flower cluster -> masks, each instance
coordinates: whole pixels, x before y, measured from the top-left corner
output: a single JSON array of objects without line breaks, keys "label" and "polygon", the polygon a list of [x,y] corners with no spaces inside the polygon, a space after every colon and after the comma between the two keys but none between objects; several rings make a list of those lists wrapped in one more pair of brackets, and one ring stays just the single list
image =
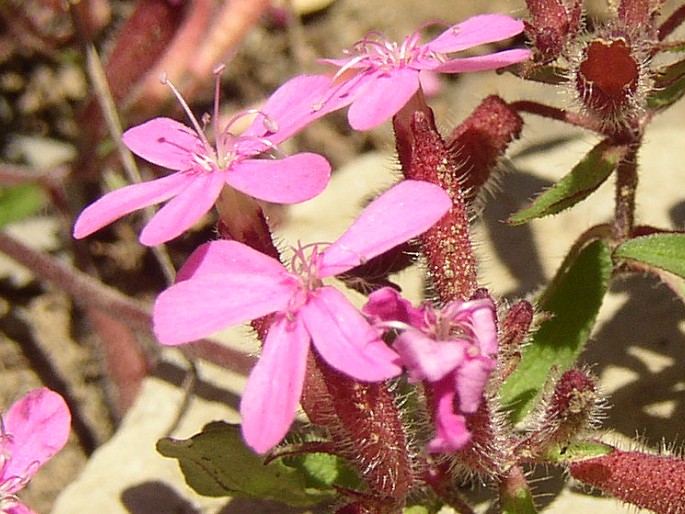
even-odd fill
[{"label": "flower cluster", "polygon": [[[406,179],[376,198],[338,240],[329,244],[299,244],[287,266],[243,242],[225,239],[206,243],[193,253],[178,274],[176,283],[158,297],[154,309],[154,330],[161,343],[171,345],[187,343],[233,324],[263,319],[268,327],[260,358],[251,374],[240,406],[246,443],[262,454],[281,441],[294,418],[305,380],[309,352],[314,352],[330,367],[360,382],[381,382],[401,374],[405,366],[412,381],[426,383],[434,392],[436,434],[429,451],[442,452],[461,448],[469,438],[462,414],[473,413],[478,406],[497,346],[494,309],[491,300],[456,302],[440,310],[426,306],[416,310],[389,289],[373,293],[363,314],[327,279],[346,272],[425,232],[452,208],[452,198],[437,185]],[[161,178],[113,191],[87,208],[75,223],[74,236],[81,239],[132,211],[169,200],[144,228],[139,239],[146,245],[158,245],[181,235],[211,209],[226,186],[258,200],[288,204],[308,200],[324,190],[331,168],[324,157],[306,152],[285,156],[278,146],[307,125],[330,112],[349,106],[348,119],[354,130],[369,130],[394,116],[418,93],[425,73],[456,73],[500,68],[528,59],[530,51],[522,49],[462,58],[451,55],[469,48],[508,38],[523,31],[523,23],[503,15],[483,15],[448,28],[430,42],[424,44],[418,31],[398,44],[372,33],[352,47],[345,58],[323,60],[339,68],[334,76],[306,75],[295,77],[279,88],[259,110],[245,111],[220,127],[217,84],[214,113],[201,124],[170,83],[192,123],[191,128],[169,118],[156,118],[126,131],[122,142],[137,155],[174,173]],[[402,331],[391,348],[383,338],[383,331],[371,322],[402,323]],[[246,115],[255,118],[241,134],[234,133],[235,120]],[[212,124],[212,142],[206,128]]]},{"label": "flower cluster", "polygon": [[10,514],[30,514],[34,512],[21,502],[16,495],[20,490],[24,488],[42,465],[63,448],[67,441],[70,432],[71,416],[64,399],[58,394],[46,388],[41,388],[32,391],[11,406],[0,419],[0,512]]}]

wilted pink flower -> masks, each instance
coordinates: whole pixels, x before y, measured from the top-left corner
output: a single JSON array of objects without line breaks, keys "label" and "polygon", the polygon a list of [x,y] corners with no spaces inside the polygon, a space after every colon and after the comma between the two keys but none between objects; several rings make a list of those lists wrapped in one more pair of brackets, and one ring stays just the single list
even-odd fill
[{"label": "wilted pink flower", "polygon": [[[286,204],[302,202],[316,196],[327,185],[331,167],[323,156],[311,153],[300,153],[287,157],[267,159],[258,157],[265,153],[278,154],[278,145],[308,124],[336,107],[334,102],[320,113],[311,108],[311,98],[304,94],[322,94],[330,86],[326,77],[301,75],[288,81],[276,91],[259,111],[250,110],[233,117],[222,130],[219,126],[218,97],[219,85],[218,76],[213,120],[215,145],[211,146],[205,131],[173,86],[169,83],[193,123],[193,129],[167,117],[154,118],[123,133],[123,141],[134,153],[156,165],[176,171],[168,176],[142,183],[130,185],[109,193],[85,209],[75,223],[74,237],[83,238],[127,214],[139,209],[172,199],[157,212],[141,233],[140,242],[149,246],[160,244],[179,236],[211,209],[225,184],[260,200]],[[256,113],[255,121],[240,136],[229,132],[238,118]]]},{"label": "wilted pink flower", "polygon": [[258,452],[265,452],[282,439],[294,418],[303,385],[307,356],[311,342],[320,356],[334,368],[358,380],[375,382],[399,375],[398,357],[380,338],[357,309],[335,287],[323,285],[323,279],[342,273],[427,230],[449,210],[451,202],[447,194],[437,186],[426,182],[404,181],[389,190],[372,202],[338,240],[322,249],[317,244],[296,248],[289,269],[278,261],[238,242],[224,240],[207,243],[194,252],[178,275],[178,282],[159,296],[154,307],[154,329],[161,343],[169,345],[184,343],[212,333],[222,328],[273,314],[272,322],[259,360],[250,376],[241,404],[243,434],[248,444]]},{"label": "wilted pink flower", "polygon": [[[382,123],[396,114],[419,89],[421,74],[427,72],[453,73],[470,72],[500,68],[525,60],[530,56],[530,51],[523,49],[514,49],[486,55],[462,58],[450,58],[448,54],[471,48],[475,46],[505,39],[520,33],[524,27],[522,22],[504,15],[493,14],[476,16],[449,28],[435,39],[425,44],[420,43],[421,33],[416,32],[406,37],[401,44],[389,41],[380,33],[372,32],[346,52],[350,57],[339,59],[326,59],[322,61],[340,67],[334,78],[333,90],[318,103],[323,107],[331,99],[344,99],[351,106],[348,113],[349,124],[356,130],[368,130]],[[348,72],[356,72],[348,79]]]},{"label": "wilted pink flower", "polygon": [[25,487],[41,466],[66,445],[70,430],[71,417],[67,405],[60,395],[46,388],[41,388],[32,391],[14,404],[10,408],[0,419],[0,512],[10,514],[30,514],[34,512],[21,502],[16,495],[18,491]]},{"label": "wilted pink flower", "polygon": [[470,437],[463,414],[473,414],[479,406],[490,371],[494,368],[497,349],[497,332],[494,303],[489,299],[479,299],[466,302],[453,301],[440,310],[427,304],[417,309],[391,288],[382,288],[371,294],[363,311],[378,327],[399,328],[401,332],[394,341],[393,348],[398,352],[412,382],[426,382],[425,386],[432,390],[436,435],[427,447],[432,452],[448,452],[460,449],[468,442]]}]

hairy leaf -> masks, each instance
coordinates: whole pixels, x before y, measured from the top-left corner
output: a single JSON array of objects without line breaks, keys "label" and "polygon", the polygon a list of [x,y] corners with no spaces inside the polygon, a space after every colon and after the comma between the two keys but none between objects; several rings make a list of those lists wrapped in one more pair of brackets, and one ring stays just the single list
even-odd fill
[{"label": "hairy leaf", "polygon": [[625,153],[626,148],[622,146],[613,146],[606,140],[596,145],[570,172],[552,187],[538,196],[533,202],[531,206],[512,215],[508,220],[509,224],[519,225],[541,217],[558,213],[578,203],[589,196],[593,192],[607,179]]},{"label": "hairy leaf", "polygon": [[685,278],[685,233],[657,233],[633,238],[618,246],[613,254],[616,258],[629,259],[649,265]]},{"label": "hairy leaf", "polygon": [[571,254],[541,297],[537,301],[537,309],[550,315],[532,337],[532,343],[524,349],[520,363],[504,384],[500,394],[504,405],[509,406],[511,421],[517,424],[530,410],[554,366],[561,373],[571,367],[576,361],[590,335],[607,288],[612,269],[609,247],[603,241],[594,241],[575,254]]},{"label": "hairy leaf", "polygon": [[[166,438],[159,440],[157,444],[157,451],[165,456],[178,459],[182,471],[189,486],[203,496],[222,497],[227,496],[274,500],[296,506],[308,506],[318,503],[334,494],[333,489],[323,491],[310,486],[313,481],[304,471],[291,467],[280,461],[274,461],[264,466],[264,458],[252,452],[243,442],[239,426],[215,421],[205,426],[202,431],[189,439],[181,440]],[[325,481],[321,476],[317,476],[317,485],[323,485]]]}]

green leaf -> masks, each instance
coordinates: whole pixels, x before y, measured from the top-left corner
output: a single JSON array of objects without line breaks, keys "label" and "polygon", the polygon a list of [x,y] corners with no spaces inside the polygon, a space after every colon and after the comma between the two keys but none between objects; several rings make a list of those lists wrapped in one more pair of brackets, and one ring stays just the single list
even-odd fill
[{"label": "green leaf", "polygon": [[298,456],[289,456],[284,459],[286,464],[301,471],[305,477],[308,487],[323,490],[330,490],[335,486],[346,489],[355,490],[363,488],[363,483],[356,473],[346,461],[333,455],[322,453],[311,453]]},{"label": "green leaf", "polygon": [[548,451],[543,458],[550,462],[561,464],[585,460],[590,458],[594,458],[606,455],[612,452],[614,448],[606,444],[596,441],[588,440],[590,441],[581,441],[568,445],[558,446]]},{"label": "green leaf", "polygon": [[606,140],[596,145],[570,172],[552,187],[538,196],[533,202],[531,206],[516,213],[508,219],[508,223],[516,225],[526,223],[536,218],[558,213],[578,203],[587,197],[599,187],[608,177],[625,154],[626,148],[622,146],[613,146]]},{"label": "green leaf", "polygon": [[679,233],[660,233],[637,237],[627,241],[616,248],[613,255],[617,258],[634,260],[672,273],[681,277],[685,277],[685,234]]},{"label": "green leaf", "polygon": [[15,221],[19,221],[32,215],[39,211],[45,205],[45,196],[42,189],[38,186],[34,184],[23,184],[7,188],[0,188],[0,227],[4,226]]},{"label": "green leaf", "polygon": [[250,450],[243,442],[239,426],[215,421],[205,426],[202,431],[189,439],[181,440],[166,438],[159,440],[157,444],[157,451],[164,456],[178,459],[182,471],[188,485],[201,495],[216,497],[226,496],[273,500],[296,506],[308,506],[316,504],[335,494],[332,490],[323,491],[308,487],[311,477],[306,476],[303,472],[287,465],[281,461],[274,461],[264,466],[264,459]]},{"label": "green leaf", "polygon": [[533,336],[531,344],[524,349],[520,363],[504,384],[500,392],[502,403],[510,409],[510,417],[513,423],[520,422],[531,409],[554,365],[562,372],[567,370],[575,363],[587,340],[594,324],[611,276],[612,265],[609,247],[602,241],[594,241],[568,257],[546,290],[537,302],[537,308],[551,316],[543,322]]},{"label": "green leaf", "polygon": [[657,110],[662,110],[677,102],[685,93],[685,60],[664,67],[655,74],[655,84],[647,99],[647,104],[650,109]]}]

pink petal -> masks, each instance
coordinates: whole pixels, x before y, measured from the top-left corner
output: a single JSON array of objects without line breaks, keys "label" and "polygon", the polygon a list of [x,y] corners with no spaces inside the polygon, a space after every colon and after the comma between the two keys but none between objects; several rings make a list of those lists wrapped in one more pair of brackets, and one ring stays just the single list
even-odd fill
[{"label": "pink petal", "polygon": [[364,80],[368,85],[363,94],[359,94],[354,100],[348,112],[348,120],[353,129],[362,131],[371,129],[388,120],[399,111],[419,88],[419,72],[415,69],[404,67],[394,69],[390,71],[379,70],[366,73]]},{"label": "pink petal", "polygon": [[397,321],[419,329],[424,327],[424,310],[415,308],[410,302],[402,297],[399,292],[390,287],[383,287],[371,293],[368,297],[368,300],[361,311],[375,324],[391,321]]},{"label": "pink petal", "polygon": [[285,316],[281,316],[271,325],[259,359],[251,373],[241,400],[242,432],[247,444],[260,454],[264,454],[283,439],[294,419],[301,394],[304,380],[310,338],[303,325],[297,318],[290,323]]},{"label": "pink petal", "polygon": [[330,165],[326,159],[318,154],[308,153],[300,153],[281,159],[274,160],[262,159],[258,160],[248,159],[242,161],[231,170],[226,173],[226,183],[240,191],[261,200],[270,202],[287,204],[298,203],[312,198],[320,193],[327,185],[331,169]]},{"label": "pink petal", "polygon": [[3,417],[5,432],[11,436],[4,449],[11,457],[8,462],[0,481],[14,476],[30,479],[44,463],[64,447],[70,434],[71,416],[69,410],[63,398],[58,394],[46,388],[40,388],[30,392],[12,406]]},{"label": "pink petal", "polygon": [[177,283],[160,294],[155,302],[153,310],[153,319],[154,331],[159,341],[165,345],[176,345],[190,342],[210,335],[221,329],[258,318],[274,312],[285,311],[297,285],[292,277],[283,270],[283,274],[275,275],[246,272],[235,272],[220,274],[207,274]]},{"label": "pink petal", "polygon": [[78,239],[83,238],[124,216],[132,212],[164,201],[174,196],[187,187],[193,179],[191,175],[184,173],[175,173],[165,177],[138,184],[134,184],[118,189],[107,194],[86,208],[79,216],[75,223],[73,233],[74,237]]},{"label": "pink petal", "polygon": [[451,207],[452,203],[447,193],[438,186],[427,182],[411,180],[404,180],[381,195],[365,208],[357,219],[343,235],[323,252],[319,274],[320,278],[342,273],[426,231],[442,217]]},{"label": "pink petal", "polygon": [[193,153],[205,154],[207,151],[195,131],[171,118],[159,117],[150,120],[140,125],[128,129],[122,136],[123,143],[133,152],[144,159],[152,163],[169,169],[181,171],[192,168],[194,163]]},{"label": "pink petal", "polygon": [[207,276],[219,276],[232,273],[250,273],[277,276],[285,272],[285,268],[279,261],[237,241],[223,240],[218,240],[201,245],[192,253],[178,272],[176,276],[176,282]]},{"label": "pink petal", "polygon": [[470,441],[470,434],[467,429],[464,417],[454,412],[454,403],[455,393],[449,376],[443,380],[433,385],[432,389],[435,405],[434,419],[436,431],[435,437],[429,442],[428,447],[429,452],[434,453],[447,453],[456,451],[461,449]]},{"label": "pink petal", "polygon": [[187,182],[184,188],[177,196],[158,211],[142,230],[140,237],[140,242],[147,246],[159,245],[177,237],[190,228],[207,213],[211,210],[219,195],[224,184],[223,172],[194,173],[191,180]]},{"label": "pink petal", "polygon": [[526,60],[531,56],[531,52],[526,49],[512,49],[486,55],[464,58],[460,58],[447,61],[433,68],[433,71],[445,73],[474,72],[501,68]]},{"label": "pink petal", "polygon": [[264,117],[258,116],[253,123],[241,136],[258,138],[265,137],[275,144],[279,144],[293,135],[309,124],[323,116],[349,104],[340,98],[331,97],[331,101],[327,102],[319,109],[318,105],[322,99],[327,98],[333,86],[330,77],[322,75],[300,75],[289,80],[275,91],[260,110],[277,126],[277,132],[270,132],[270,127],[264,126]]},{"label": "pink petal", "polygon": [[523,22],[504,15],[494,14],[487,14],[472,17],[448,29],[435,39],[425,45],[433,51],[439,53],[449,53],[456,52],[476,46],[509,38],[522,32],[524,28]]},{"label": "pink petal", "polygon": [[336,288],[326,286],[318,289],[304,306],[300,308],[299,312],[318,352],[331,366],[355,379],[366,381],[381,381],[399,375],[401,371],[396,353],[383,342],[362,316]]},{"label": "pink petal", "polygon": [[405,330],[395,340],[393,347],[400,356],[403,365],[406,366],[410,377],[413,382],[419,382],[425,380],[436,382],[459,367],[464,361],[468,344],[457,339],[446,341],[437,341],[417,330]]},{"label": "pink petal", "polygon": [[16,504],[6,509],[7,514],[35,514],[37,513],[24,504],[18,501]]},{"label": "pink petal", "polygon": [[497,354],[498,349],[497,330],[495,307],[491,300],[477,300],[477,304],[473,309],[471,316],[471,324],[474,334],[479,346],[481,354],[489,356],[493,356]]},{"label": "pink petal", "polygon": [[455,376],[456,384],[459,400],[459,411],[466,413],[474,413],[480,404],[490,373],[495,366],[495,360],[486,358],[480,357],[478,358],[470,359],[463,363],[457,370]]}]

